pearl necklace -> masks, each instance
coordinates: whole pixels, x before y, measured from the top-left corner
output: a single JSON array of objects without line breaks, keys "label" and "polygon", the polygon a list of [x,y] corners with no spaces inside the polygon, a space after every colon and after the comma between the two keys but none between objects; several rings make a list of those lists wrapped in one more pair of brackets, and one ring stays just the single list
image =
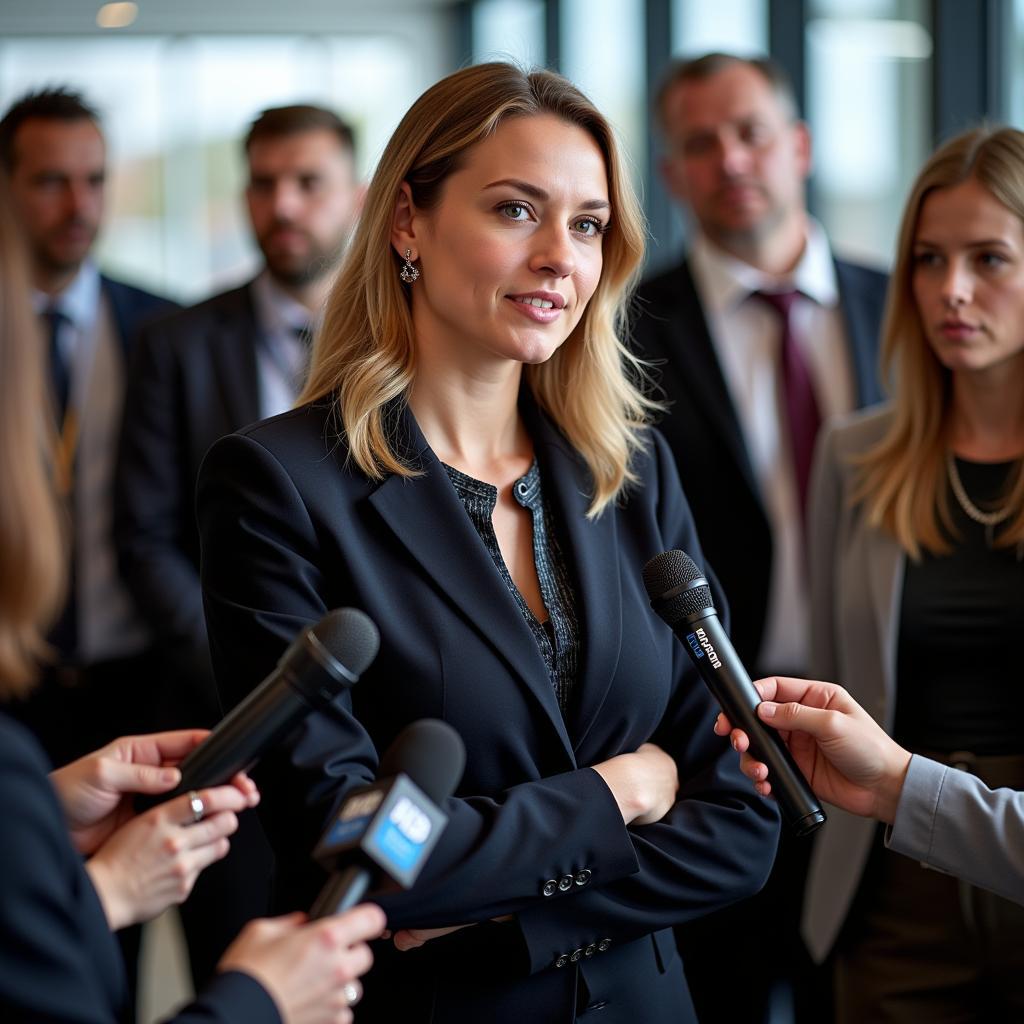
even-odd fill
[{"label": "pearl necklace", "polygon": [[993,547],[994,527],[1006,521],[1014,511],[1012,505],[1008,504],[1002,508],[986,512],[975,505],[966,492],[960,477],[953,452],[947,449],[946,454],[946,466],[949,482],[954,495],[963,512],[973,521],[986,527],[986,543],[989,548]]}]

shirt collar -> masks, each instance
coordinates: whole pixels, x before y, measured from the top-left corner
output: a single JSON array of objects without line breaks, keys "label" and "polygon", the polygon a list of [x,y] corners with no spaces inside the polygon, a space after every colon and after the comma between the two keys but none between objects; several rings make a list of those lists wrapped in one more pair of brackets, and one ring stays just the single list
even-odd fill
[{"label": "shirt collar", "polygon": [[269,333],[293,336],[297,331],[309,329],[314,319],[307,308],[283,290],[273,279],[268,270],[264,269],[254,281],[252,285],[252,294],[259,324]]},{"label": "shirt collar", "polygon": [[755,291],[777,291],[793,287],[823,307],[830,308],[837,306],[839,297],[834,264],[828,240],[820,224],[812,218],[808,218],[807,236],[803,253],[793,273],[782,278],[760,271],[716,246],[703,234],[698,235],[691,252],[690,263],[699,284],[702,301],[714,312],[729,312]]},{"label": "shirt collar", "polygon": [[70,320],[77,330],[84,333],[90,331],[96,323],[99,312],[101,288],[101,279],[97,266],[90,260],[86,260],[70,283],[60,292],[52,296],[33,288],[32,300],[33,306],[37,313],[42,313],[50,308],[55,308]]}]

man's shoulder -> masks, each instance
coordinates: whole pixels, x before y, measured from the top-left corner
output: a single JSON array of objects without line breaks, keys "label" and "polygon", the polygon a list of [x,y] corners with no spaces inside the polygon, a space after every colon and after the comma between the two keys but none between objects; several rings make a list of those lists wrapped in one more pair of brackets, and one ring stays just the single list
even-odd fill
[{"label": "man's shoulder", "polygon": [[209,297],[195,304],[173,310],[150,325],[147,336],[160,339],[161,343],[176,341],[187,344],[205,344],[205,335],[210,329],[220,326],[227,328],[250,327],[255,323],[248,283]]},{"label": "man's shoulder", "polygon": [[678,300],[681,291],[693,288],[693,277],[686,258],[644,277],[637,290],[637,297],[645,301],[666,304]]},{"label": "man's shoulder", "polygon": [[115,303],[145,313],[176,310],[180,308],[179,304],[173,300],[124,281],[103,274],[101,278],[102,286],[107,293]]},{"label": "man's shoulder", "polygon": [[884,294],[889,281],[889,274],[883,268],[834,256],[833,258],[840,281],[840,286],[853,284],[863,289]]}]

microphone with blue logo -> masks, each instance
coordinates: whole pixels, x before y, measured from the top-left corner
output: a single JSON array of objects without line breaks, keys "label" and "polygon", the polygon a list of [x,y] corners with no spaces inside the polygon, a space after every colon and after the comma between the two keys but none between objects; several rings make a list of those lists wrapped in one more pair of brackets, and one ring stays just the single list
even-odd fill
[{"label": "microphone with blue logo", "polygon": [[682,641],[698,671],[734,727],[743,729],[749,738],[751,753],[768,766],[772,789],[787,825],[799,836],[811,834],[825,822],[826,816],[779,734],[762,723],[755,710],[762,699],[731,643],[717,615],[708,582],[692,559],[682,550],[670,550],[648,561],[643,570],[643,580],[653,609]]},{"label": "microphone with blue logo", "polygon": [[332,874],[309,912],[311,920],[345,911],[359,902],[370,887],[383,875],[407,890],[413,885],[449,820],[440,807],[454,792],[462,776],[466,752],[460,736],[452,727],[439,720],[423,719],[406,726],[382,757],[378,781],[350,795],[313,853],[313,857]]}]

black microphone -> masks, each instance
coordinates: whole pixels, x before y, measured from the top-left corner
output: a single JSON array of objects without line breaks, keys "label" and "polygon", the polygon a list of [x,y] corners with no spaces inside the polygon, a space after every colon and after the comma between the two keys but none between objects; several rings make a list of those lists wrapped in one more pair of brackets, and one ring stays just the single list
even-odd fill
[{"label": "black microphone", "polygon": [[209,736],[184,759],[180,765],[181,781],[173,792],[159,796],[160,801],[193,790],[227,783],[236,773],[247,770],[283,740],[313,711],[322,709],[346,688],[354,684],[374,659],[379,649],[379,632],[370,617],[356,608],[333,609],[314,626],[303,630],[283,654],[273,672],[219,722]]},{"label": "black microphone", "polygon": [[449,818],[439,807],[453,793],[461,778],[465,762],[465,747],[455,729],[439,720],[423,719],[410,724],[397,736],[382,759],[378,782],[349,795],[334,821],[313,852],[313,857],[332,873],[310,911],[311,920],[345,911],[360,901],[370,885],[383,875],[408,890],[414,883],[447,824]]},{"label": "black microphone", "polygon": [[744,730],[749,737],[751,753],[768,766],[771,785],[787,825],[798,835],[808,835],[825,823],[826,816],[779,734],[762,723],[755,710],[762,700],[719,620],[707,581],[691,558],[682,550],[671,550],[654,557],[643,568],[643,579],[653,609],[671,628],[684,645],[704,681],[733,725]]}]

